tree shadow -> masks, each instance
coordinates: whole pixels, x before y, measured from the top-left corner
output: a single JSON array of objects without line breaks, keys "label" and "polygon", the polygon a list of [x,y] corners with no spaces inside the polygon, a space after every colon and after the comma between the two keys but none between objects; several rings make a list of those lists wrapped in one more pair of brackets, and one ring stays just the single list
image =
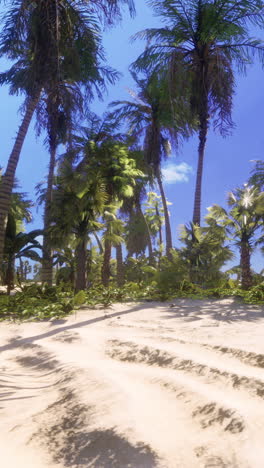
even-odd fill
[{"label": "tree shadow", "polygon": [[236,321],[242,321],[253,322],[264,318],[264,306],[253,306],[238,302],[234,302],[227,304],[217,300],[213,301],[179,299],[173,304],[169,305],[163,302],[144,303],[140,303],[127,310],[104,315],[91,319],[59,327],[43,333],[25,338],[21,338],[15,339],[5,345],[0,347],[0,352],[18,348],[16,347],[34,346],[33,342],[51,337],[66,331],[74,330],[107,320],[124,316],[143,309],[152,309],[156,307],[161,307],[165,310],[160,317],[162,319],[181,319],[189,322],[201,320],[207,318],[221,322],[232,323]]},{"label": "tree shadow", "polygon": [[89,466],[95,468],[153,468],[158,466],[159,458],[149,445],[142,442],[133,443],[128,440],[125,435],[121,433],[114,427],[94,427],[98,420],[93,418],[96,413],[96,407],[93,405],[88,406],[80,401],[77,390],[67,386],[62,386],[60,390],[58,399],[35,417],[38,424],[38,431],[31,438],[28,442],[39,443],[49,448],[50,454],[53,461],[61,464],[65,467],[81,467],[85,468]]},{"label": "tree shadow", "polygon": [[55,370],[55,368],[58,372],[60,365],[59,361],[53,358],[49,353],[39,350],[38,349],[37,354],[33,355],[21,356],[17,356],[15,360],[18,363],[22,366],[32,368],[36,370]]},{"label": "tree shadow", "polygon": [[162,315],[162,318],[169,319],[180,319],[186,322],[189,322],[201,320],[208,318],[219,322],[232,323],[240,321],[255,322],[264,318],[264,307],[245,304],[240,302],[234,302],[227,304],[220,301],[207,301],[206,304],[202,301],[198,300],[187,301],[183,300],[178,300],[166,310],[166,315]]},{"label": "tree shadow", "polygon": [[149,468],[157,466],[157,457],[150,447],[142,443],[132,444],[123,436],[119,434],[113,429],[108,429],[104,430],[96,430],[89,432],[80,432],[73,435],[68,441],[71,450],[64,452],[64,467],[79,466],[92,466],[95,468]]},{"label": "tree shadow", "polygon": [[[35,382],[29,386],[25,385],[24,380],[26,378],[32,379],[32,374],[20,373],[22,374],[8,372],[8,369],[6,369],[0,373],[0,389],[3,393],[0,393],[0,401],[4,401],[28,399],[37,397],[40,391],[53,387],[54,387],[54,383],[42,385]],[[49,372],[45,374],[39,374],[37,377],[45,377],[46,375],[62,373],[62,379],[60,380],[66,381],[67,377],[60,362],[55,359],[52,354],[42,351],[40,346],[31,344],[27,346],[23,344],[23,348],[28,349],[28,348],[33,349],[34,354],[25,355],[24,353],[15,356],[14,361],[21,365],[22,367],[40,371],[48,370]],[[30,391],[30,395],[26,395],[20,396],[20,392],[24,390]],[[23,384],[19,385],[19,378],[23,378]],[[14,377],[16,383],[13,384]],[[36,379],[36,373],[33,378]]]},{"label": "tree shadow", "polygon": [[105,320],[123,316],[142,309],[142,307],[145,309],[150,309],[158,305],[164,306],[164,303],[155,303],[150,304],[150,303],[147,304],[141,303],[135,306],[130,309],[120,312],[115,312],[111,314],[104,315],[91,319],[69,325],[62,326],[44,333],[25,338],[12,339],[12,341],[9,341],[6,345],[0,346],[0,352],[14,349],[18,347],[24,347],[29,345],[34,346],[34,344],[30,344],[42,339],[51,337],[63,332],[80,328],[94,324]]}]

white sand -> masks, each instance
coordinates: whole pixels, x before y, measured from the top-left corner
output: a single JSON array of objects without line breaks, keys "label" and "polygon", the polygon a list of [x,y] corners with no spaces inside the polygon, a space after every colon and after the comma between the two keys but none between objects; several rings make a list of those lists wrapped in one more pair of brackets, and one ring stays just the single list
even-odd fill
[{"label": "white sand", "polygon": [[264,308],[242,305],[229,300],[207,301],[175,300],[173,308],[170,303],[118,304],[106,310],[82,310],[65,320],[49,322],[16,324],[0,323],[0,459],[2,468],[57,468],[61,467],[134,468],[225,468],[264,468]]}]

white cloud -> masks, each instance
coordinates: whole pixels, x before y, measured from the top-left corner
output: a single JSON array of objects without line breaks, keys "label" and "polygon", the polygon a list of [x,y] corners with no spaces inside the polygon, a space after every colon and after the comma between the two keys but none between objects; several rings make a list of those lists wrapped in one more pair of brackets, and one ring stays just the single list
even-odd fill
[{"label": "white cloud", "polygon": [[183,162],[179,164],[173,164],[171,163],[162,169],[162,173],[164,182],[168,184],[180,182],[188,182],[189,180],[189,175],[193,173],[193,170],[191,166],[184,162]]}]

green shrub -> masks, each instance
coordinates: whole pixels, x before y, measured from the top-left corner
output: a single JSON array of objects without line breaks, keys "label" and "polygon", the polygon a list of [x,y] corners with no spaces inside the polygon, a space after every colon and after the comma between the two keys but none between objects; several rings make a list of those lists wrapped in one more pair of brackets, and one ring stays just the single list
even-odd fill
[{"label": "green shrub", "polygon": [[22,291],[17,293],[13,296],[0,296],[0,320],[10,319],[17,320],[30,320],[57,318],[63,317],[71,312],[74,307],[72,293],[63,291],[59,288],[44,286],[35,284],[24,287]]},{"label": "green shrub", "polygon": [[78,306],[82,305],[86,303],[86,295],[85,291],[81,290],[74,296],[73,303],[74,301],[74,305]]},{"label": "green shrub", "polygon": [[246,292],[245,298],[245,302],[250,303],[257,303],[264,304],[264,283],[262,283],[260,284],[255,286]]}]

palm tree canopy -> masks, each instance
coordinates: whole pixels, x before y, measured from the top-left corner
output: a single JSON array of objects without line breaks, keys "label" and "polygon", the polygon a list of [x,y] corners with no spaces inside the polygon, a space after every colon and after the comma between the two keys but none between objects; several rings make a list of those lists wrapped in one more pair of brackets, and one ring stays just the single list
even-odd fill
[{"label": "palm tree canopy", "polygon": [[262,160],[258,160],[256,161],[255,162],[255,166],[253,170],[252,169],[252,174],[249,180],[249,184],[258,186],[260,189],[264,189],[264,161]]},{"label": "palm tree canopy", "polygon": [[5,249],[4,251],[5,255],[11,256],[13,258],[19,258],[24,257],[29,258],[36,261],[40,261],[40,256],[34,249],[42,249],[40,242],[36,239],[43,234],[43,230],[34,230],[27,233],[21,232],[17,232],[17,226],[16,221],[13,215],[9,213],[6,232],[5,243]]},{"label": "palm tree canopy", "polygon": [[118,124],[126,122],[129,134],[138,141],[143,140],[143,145],[146,163],[150,165],[155,172],[160,170],[161,158],[166,157],[170,154],[172,145],[177,146],[179,140],[190,136],[194,122],[184,101],[179,99],[177,103],[172,106],[170,100],[168,90],[167,83],[163,75],[153,74],[141,79],[137,78],[136,73],[132,72],[132,76],[137,86],[137,91],[128,90],[133,100],[114,101],[109,106],[116,108],[110,113],[110,117]]},{"label": "palm tree canopy", "polygon": [[264,49],[263,42],[249,36],[249,25],[263,26],[263,3],[258,0],[227,1],[223,0],[150,0],[150,4],[153,8],[156,15],[166,22],[165,27],[148,29],[136,34],[135,38],[147,39],[147,47],[134,64],[135,70],[166,70],[168,74],[169,87],[172,98],[182,94],[189,98],[193,111],[199,115],[204,107],[204,96],[206,95],[209,101],[208,116],[214,116],[215,123],[224,132],[232,125],[231,114],[234,89],[234,77],[233,64],[236,64],[240,71],[244,71],[247,64],[251,63],[254,53],[258,53],[262,61],[264,57]]},{"label": "palm tree canopy", "polygon": [[206,219],[209,224],[217,223],[219,225],[225,226],[228,233],[237,239],[237,244],[240,245],[240,243],[245,241],[250,242],[253,248],[257,241],[254,238],[256,231],[263,228],[264,196],[264,192],[260,192],[259,188],[246,185],[242,188],[239,188],[234,191],[229,193],[227,201],[230,208],[229,212],[218,205],[214,205],[208,209],[208,214]]}]

